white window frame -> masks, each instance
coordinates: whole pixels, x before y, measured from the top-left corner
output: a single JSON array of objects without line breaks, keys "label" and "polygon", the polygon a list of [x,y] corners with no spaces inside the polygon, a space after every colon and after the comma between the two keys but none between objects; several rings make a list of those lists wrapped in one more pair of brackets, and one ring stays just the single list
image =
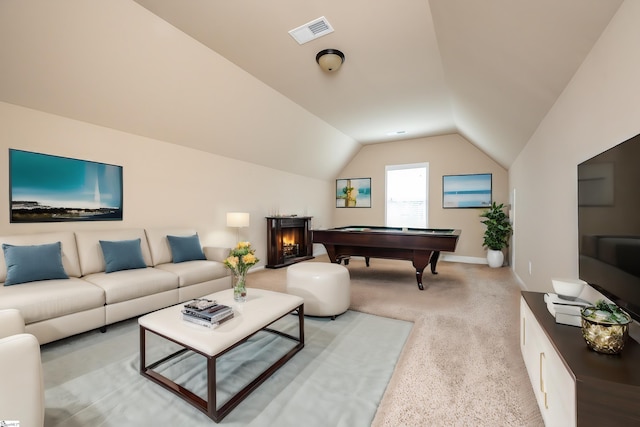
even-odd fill
[{"label": "white window frame", "polygon": [[388,211],[389,196],[388,179],[388,173],[395,170],[414,169],[422,168],[425,169],[425,225],[416,228],[428,228],[429,220],[429,162],[423,162],[421,163],[391,165],[386,165],[385,168],[385,226],[390,227],[398,227],[398,225],[389,224]]}]

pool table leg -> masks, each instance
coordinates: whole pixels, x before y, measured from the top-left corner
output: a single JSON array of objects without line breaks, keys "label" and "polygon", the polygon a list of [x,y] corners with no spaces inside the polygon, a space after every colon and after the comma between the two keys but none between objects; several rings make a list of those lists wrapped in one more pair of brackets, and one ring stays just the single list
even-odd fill
[{"label": "pool table leg", "polygon": [[424,290],[422,280],[423,272],[426,267],[429,263],[431,256],[431,251],[414,251],[413,256],[412,262],[414,267],[416,271],[416,277],[417,283],[419,290]]},{"label": "pool table leg", "polygon": [[[350,257],[351,256],[342,256],[337,258],[337,262],[338,264],[342,261],[343,261],[345,266],[349,265]],[[370,257],[365,257],[365,262],[367,267],[371,266],[370,265]]]},{"label": "pool table leg", "polygon": [[431,270],[432,274],[438,274],[436,271],[436,266],[440,255],[440,251],[433,251],[433,252],[430,258]]},{"label": "pool table leg", "polygon": [[416,270],[416,277],[417,283],[419,290],[425,290],[422,282],[423,272],[427,265],[431,263],[431,270],[432,274],[438,274],[436,271],[436,267],[438,259],[439,259],[440,251],[428,251],[427,253],[423,253],[419,255],[415,253],[413,259],[413,265]]}]

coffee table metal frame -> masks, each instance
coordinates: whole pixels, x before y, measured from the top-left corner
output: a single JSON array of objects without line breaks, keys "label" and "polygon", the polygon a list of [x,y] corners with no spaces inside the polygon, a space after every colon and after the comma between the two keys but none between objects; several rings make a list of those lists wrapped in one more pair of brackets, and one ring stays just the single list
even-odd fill
[{"label": "coffee table metal frame", "polygon": [[[188,346],[176,339],[169,337],[158,332],[140,325],[140,374],[179,396],[203,412],[216,422],[220,421],[262,383],[304,347],[304,304],[300,304],[296,309],[281,316],[274,320],[265,327],[239,339],[236,343],[217,354],[210,355]],[[261,331],[269,332],[292,340],[298,343],[289,351],[233,396],[219,408],[217,408],[216,383],[216,361],[221,356],[244,343],[252,336]],[[201,355],[207,359],[207,391],[208,399],[206,400],[154,370],[155,368],[187,351],[191,351]],[[183,348],[151,364],[146,367],[146,332],[150,332],[176,344]],[[299,326],[299,338],[283,332],[268,327],[289,314],[297,314]]]}]

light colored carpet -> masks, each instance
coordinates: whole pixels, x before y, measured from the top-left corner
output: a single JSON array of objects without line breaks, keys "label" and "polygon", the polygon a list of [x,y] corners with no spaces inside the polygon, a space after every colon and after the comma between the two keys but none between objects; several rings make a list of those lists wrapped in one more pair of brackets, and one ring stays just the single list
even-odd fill
[{"label": "light colored carpet", "polygon": [[[261,385],[219,424],[229,426],[297,426],[304,420],[304,426],[337,426],[346,427],[370,425],[412,326],[409,322],[352,311],[348,311],[336,320],[312,318],[305,318],[305,347]],[[216,425],[207,416],[168,391],[139,374],[139,334],[136,318],[110,327],[105,335],[94,331],[42,346],[42,354],[45,382],[45,427],[116,426],[207,426]],[[218,362],[219,399],[222,403],[293,346],[293,341],[262,331],[245,344],[224,355]],[[202,397],[206,397],[206,365],[203,357],[190,353],[157,369]],[[148,363],[177,350],[174,344],[148,333]],[[297,335],[297,316],[286,316],[277,323],[277,329]]]},{"label": "light colored carpet", "polygon": [[[352,292],[351,310],[415,322],[414,326],[372,424],[376,427],[427,426],[544,426],[519,349],[519,307],[520,289],[510,269],[506,268],[494,269],[481,265],[439,262],[437,276],[425,271],[424,277],[425,291],[418,291],[415,279],[415,271],[409,261],[373,259],[368,269],[363,259],[352,259],[348,267],[351,276]],[[249,286],[284,291],[287,269],[258,271],[248,277]],[[328,258],[324,255],[310,262],[328,262]]]}]

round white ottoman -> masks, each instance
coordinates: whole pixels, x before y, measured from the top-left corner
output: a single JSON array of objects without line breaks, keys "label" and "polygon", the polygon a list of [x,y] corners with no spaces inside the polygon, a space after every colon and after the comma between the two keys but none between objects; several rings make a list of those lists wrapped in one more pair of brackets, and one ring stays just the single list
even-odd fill
[{"label": "round white ottoman", "polygon": [[287,269],[287,282],[286,287],[287,293],[304,298],[304,314],[314,316],[331,316],[332,318],[347,311],[350,304],[350,278],[348,269],[341,265],[333,263],[317,262],[304,262],[291,265]]}]

